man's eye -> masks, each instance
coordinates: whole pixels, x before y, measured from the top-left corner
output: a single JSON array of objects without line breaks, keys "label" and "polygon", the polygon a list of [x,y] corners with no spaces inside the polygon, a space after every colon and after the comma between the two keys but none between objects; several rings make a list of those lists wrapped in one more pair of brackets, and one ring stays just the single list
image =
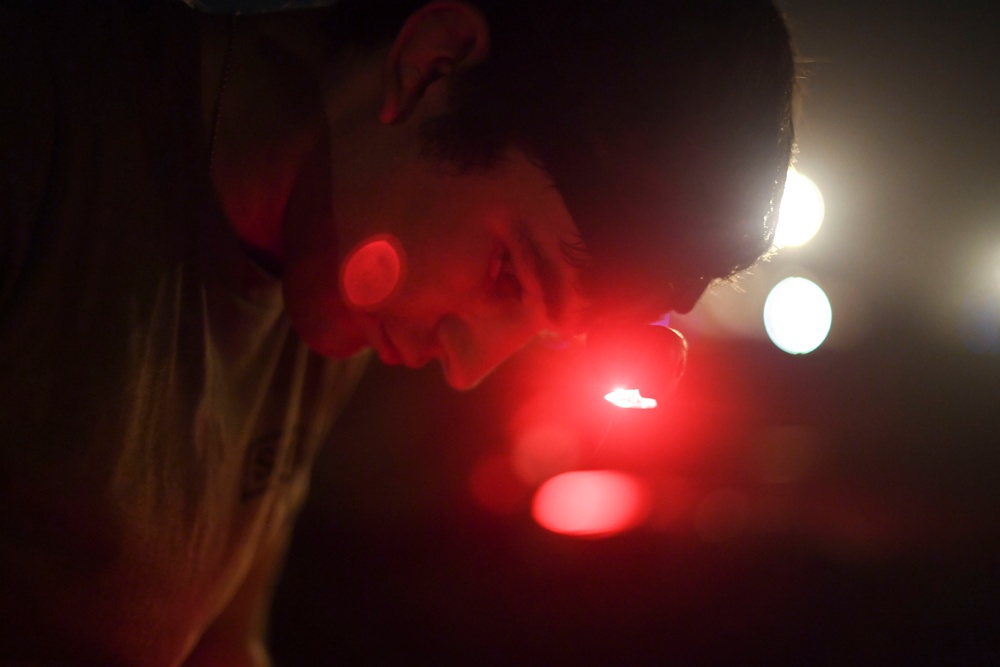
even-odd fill
[{"label": "man's eye", "polygon": [[493,279],[493,290],[498,298],[521,300],[524,292],[523,286],[518,278],[511,253],[508,249],[504,248],[496,262]]}]

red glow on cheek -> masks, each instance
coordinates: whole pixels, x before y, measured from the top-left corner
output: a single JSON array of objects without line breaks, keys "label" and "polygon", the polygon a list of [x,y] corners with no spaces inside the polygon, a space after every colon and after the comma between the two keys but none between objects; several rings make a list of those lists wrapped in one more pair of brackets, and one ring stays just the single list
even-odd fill
[{"label": "red glow on cheek", "polygon": [[625,531],[638,525],[648,516],[650,506],[648,489],[639,479],[625,473],[614,471],[581,471],[561,474],[546,481],[537,491],[533,500],[532,513],[536,522],[550,531],[566,535],[595,537],[606,536]]},{"label": "red glow on cheek", "polygon": [[353,306],[361,308],[373,308],[382,304],[397,290],[402,281],[405,269],[405,254],[399,241],[390,235],[379,235],[365,240],[352,251],[344,262],[341,273],[341,289],[346,302]]}]

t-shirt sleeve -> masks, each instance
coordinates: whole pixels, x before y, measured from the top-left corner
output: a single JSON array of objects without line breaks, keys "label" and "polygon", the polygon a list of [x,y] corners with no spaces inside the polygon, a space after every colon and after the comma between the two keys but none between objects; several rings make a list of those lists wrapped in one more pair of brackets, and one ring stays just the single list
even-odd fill
[{"label": "t-shirt sleeve", "polygon": [[54,142],[54,98],[51,56],[36,12],[0,4],[0,315],[28,259],[33,231],[44,196]]}]

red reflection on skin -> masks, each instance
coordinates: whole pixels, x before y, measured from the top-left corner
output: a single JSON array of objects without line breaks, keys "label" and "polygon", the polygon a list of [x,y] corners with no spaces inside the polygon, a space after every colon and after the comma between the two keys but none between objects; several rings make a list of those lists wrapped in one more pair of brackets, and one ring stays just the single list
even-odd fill
[{"label": "red reflection on skin", "polygon": [[532,506],[532,514],[537,523],[550,531],[566,535],[593,537],[609,536],[633,528],[646,519],[650,509],[649,492],[645,484],[638,479],[626,473],[608,470],[564,473],[548,480],[536,491]]},{"label": "red reflection on skin", "polygon": [[351,305],[361,308],[373,308],[383,303],[394,293],[402,281],[405,265],[405,254],[399,241],[390,235],[382,234],[365,240],[352,251],[344,262],[341,273],[341,287],[344,298]]},{"label": "red reflection on skin", "polygon": [[638,389],[631,389],[617,388],[604,395],[605,400],[620,408],[633,409],[650,409],[658,407],[656,399],[643,397]]}]

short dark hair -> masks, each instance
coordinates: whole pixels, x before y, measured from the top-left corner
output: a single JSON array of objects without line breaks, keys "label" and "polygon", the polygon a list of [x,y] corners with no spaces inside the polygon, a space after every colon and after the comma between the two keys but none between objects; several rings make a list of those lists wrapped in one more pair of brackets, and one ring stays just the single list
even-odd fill
[{"label": "short dark hair", "polygon": [[[449,113],[424,127],[429,153],[464,170],[493,167],[509,147],[521,148],[549,173],[580,230],[582,246],[566,250],[584,268],[581,289],[593,302],[599,316],[650,321],[669,310],[689,310],[708,283],[746,269],[770,248],[794,138],[792,114],[795,68],[789,34],[782,16],[769,0],[475,0],[491,28],[491,55],[455,80]],[[353,18],[356,40],[371,43],[391,37],[409,12],[424,2],[364,3],[385,11]]]}]

